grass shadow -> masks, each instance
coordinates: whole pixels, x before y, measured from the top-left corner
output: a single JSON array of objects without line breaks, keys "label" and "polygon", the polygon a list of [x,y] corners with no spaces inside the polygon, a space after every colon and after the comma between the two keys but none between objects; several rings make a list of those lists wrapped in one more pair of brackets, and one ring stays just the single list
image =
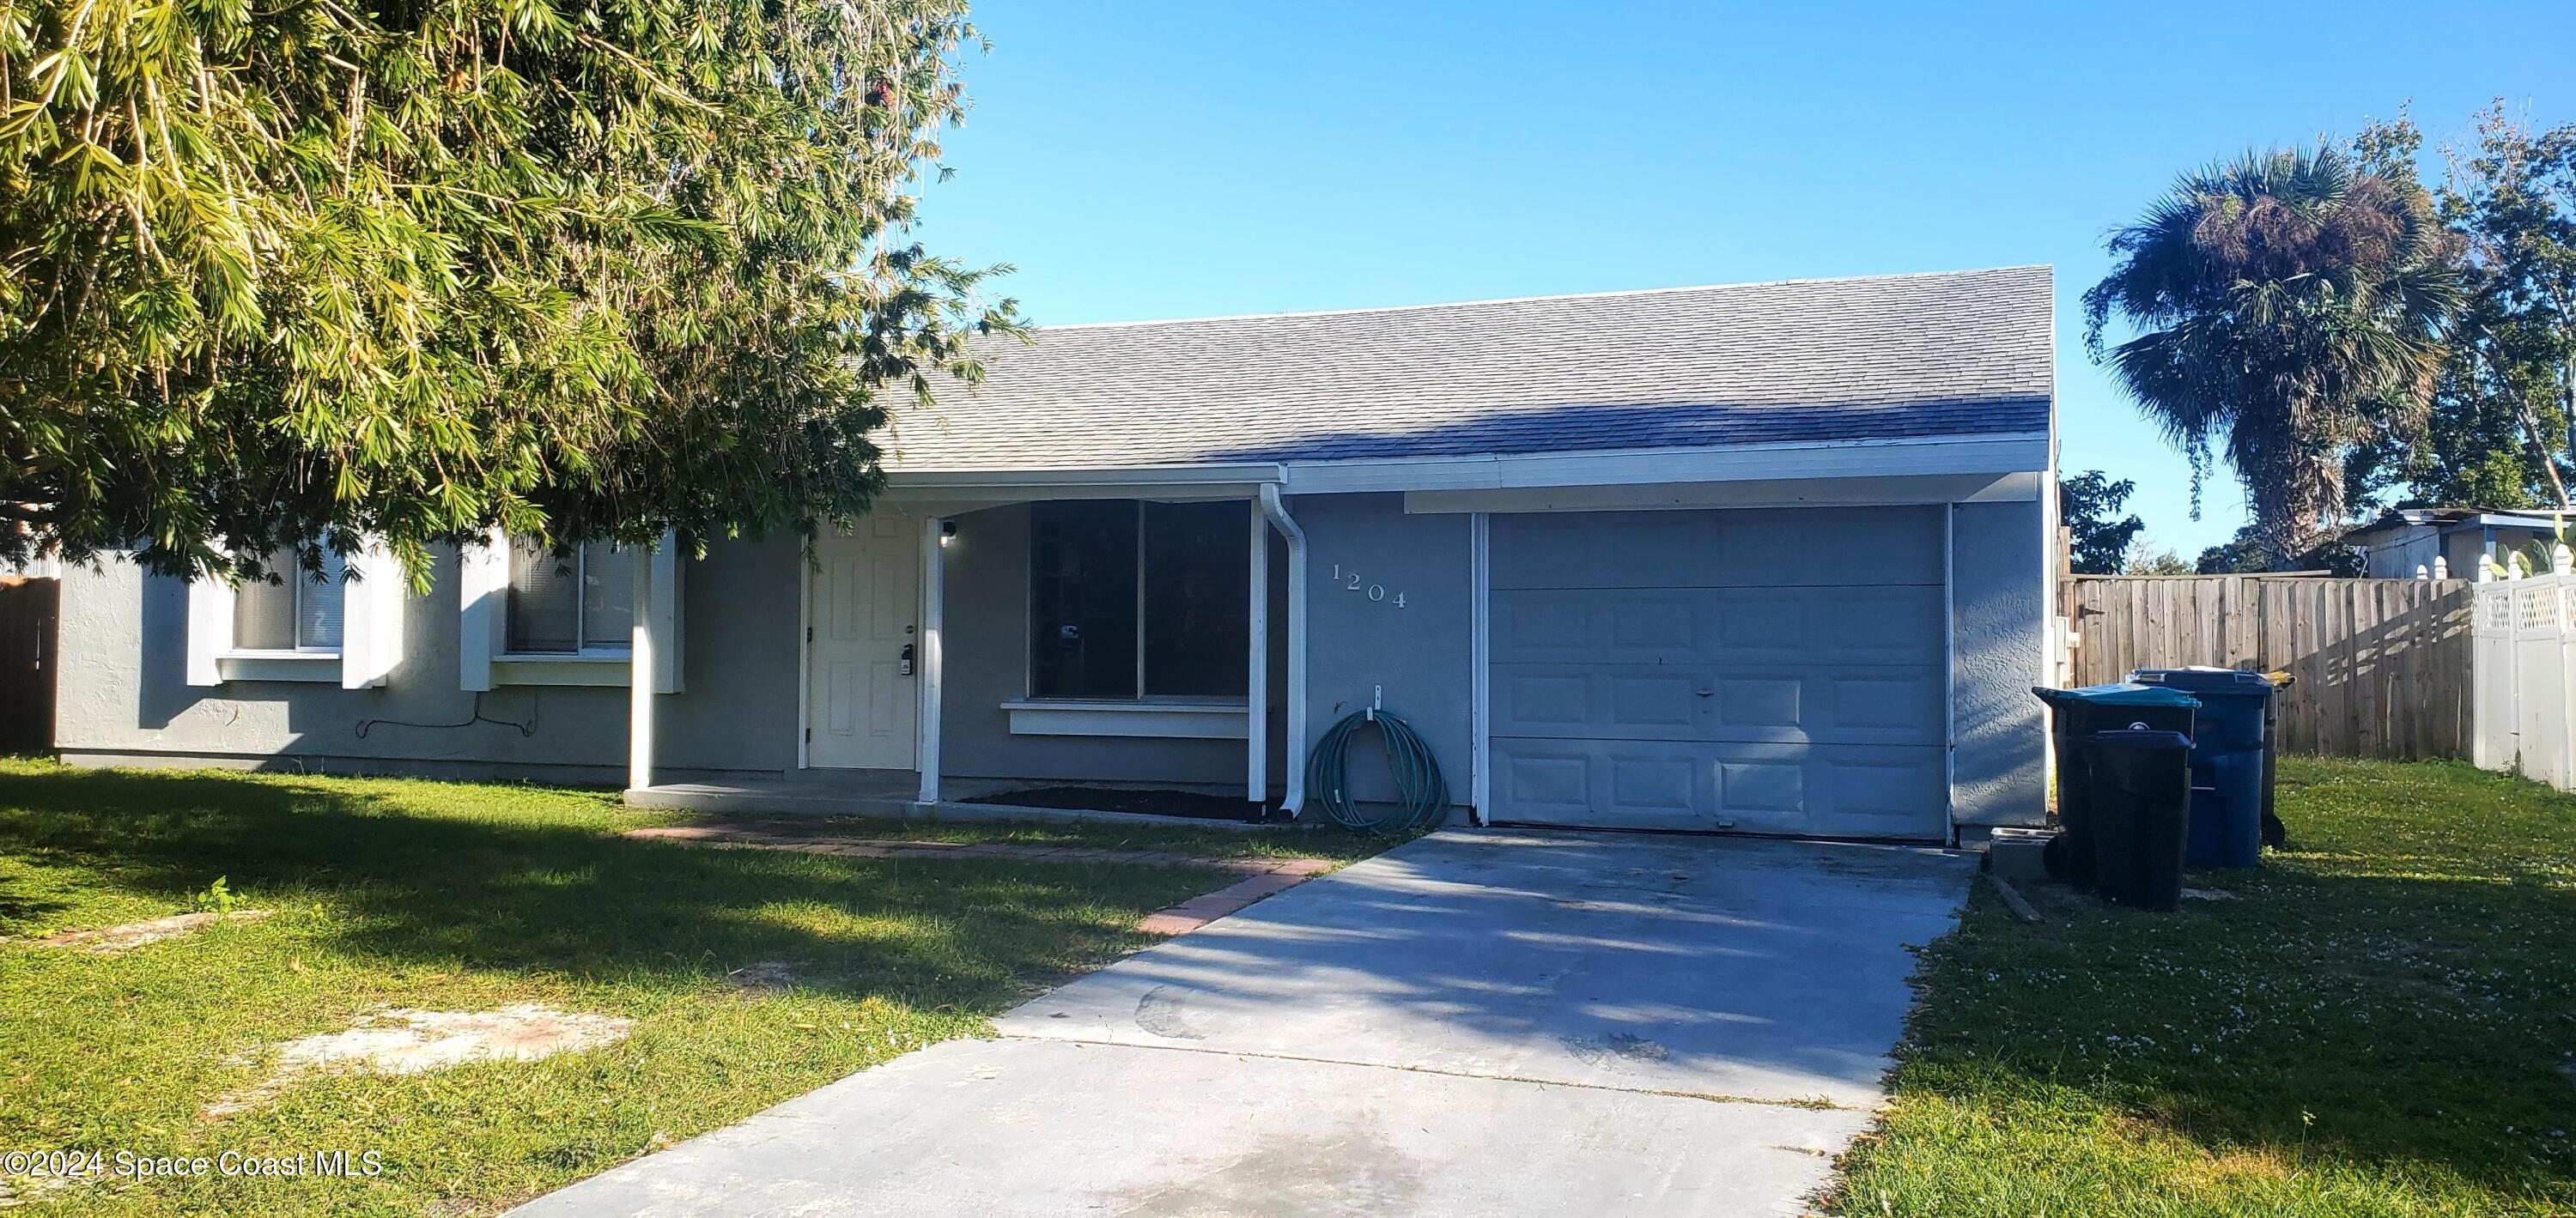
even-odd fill
[{"label": "grass shadow", "polygon": [[[39,770],[0,773],[0,852],[44,869],[78,869],[96,887],[180,906],[220,876],[249,901],[298,892],[326,896],[338,913],[321,936],[332,949],[389,961],[606,978],[720,979],[753,960],[800,961],[817,984],[903,1001],[987,1009],[1066,969],[1068,935],[1083,952],[1126,937],[1135,904],[1151,909],[1172,891],[1216,888],[1228,878],[1214,872],[976,860],[874,861],[633,841],[612,832],[642,819],[607,797],[559,790],[360,780],[243,779],[221,774]],[[64,913],[66,903],[24,898],[0,908],[0,917],[24,926]]]}]

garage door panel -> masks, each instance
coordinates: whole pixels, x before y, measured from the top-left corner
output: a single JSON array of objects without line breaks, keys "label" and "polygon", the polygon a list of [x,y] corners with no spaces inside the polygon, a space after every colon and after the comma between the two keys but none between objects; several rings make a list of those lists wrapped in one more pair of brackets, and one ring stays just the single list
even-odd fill
[{"label": "garage door panel", "polygon": [[1492,732],[1498,736],[1735,742],[1937,745],[1941,743],[1943,682],[1938,668],[1874,666],[1737,666],[1699,675],[1665,666],[1566,664],[1494,665]]},{"label": "garage door panel", "polygon": [[1586,726],[1597,726],[1613,736],[1691,737],[1700,718],[1699,683],[1686,675],[1657,670],[1599,673],[1586,688],[1596,685],[1607,700],[1606,713]]},{"label": "garage door panel", "polygon": [[1700,652],[1705,635],[1706,591],[1604,593],[1594,590],[1532,590],[1496,595],[1491,604],[1490,657],[1498,661],[1593,660],[1640,663],[1685,662]]},{"label": "garage door panel", "polygon": [[1748,573],[1743,583],[1797,582],[1848,585],[1939,585],[1944,573],[1938,514],[1915,507],[1820,509],[1790,509],[1711,513],[1712,562]]},{"label": "garage door panel", "polygon": [[1505,738],[1495,738],[1495,820],[1655,829],[1717,830],[1793,835],[1934,839],[1944,832],[1943,770],[1939,748],[1911,747]]},{"label": "garage door panel", "polygon": [[1493,518],[1489,576],[1495,589],[1728,587],[1771,585],[1786,581],[1838,586],[1938,585],[1943,577],[1938,515],[1921,508],[1885,508],[1622,512],[1507,515]]},{"label": "garage door panel", "polygon": [[1491,600],[1489,659],[1497,664],[1539,661],[1661,664],[1710,667],[1734,663],[1920,663],[1938,651],[1944,616],[1940,588],[1910,587],[1804,587],[1665,590],[1605,589],[1536,589],[1496,591]]},{"label": "garage door panel", "polygon": [[1839,658],[1857,661],[1891,658],[1919,662],[1927,648],[1938,649],[1945,618],[1939,588],[1847,590],[1825,602],[1830,623],[1827,647]]}]

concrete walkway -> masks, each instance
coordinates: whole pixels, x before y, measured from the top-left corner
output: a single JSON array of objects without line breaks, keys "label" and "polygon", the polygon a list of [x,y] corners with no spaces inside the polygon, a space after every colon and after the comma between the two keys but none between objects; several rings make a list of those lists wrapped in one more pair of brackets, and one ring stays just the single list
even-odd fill
[{"label": "concrete walkway", "polygon": [[1948,930],[1973,869],[1965,855],[1905,848],[1652,836],[1448,831],[1314,881],[1053,991],[999,1020],[1000,1040],[935,1045],[530,1204],[522,1215],[1118,1215],[1187,1218],[1368,1215],[1793,1214],[1829,1178],[1832,1158],[1868,1126],[1910,995],[1908,951]]}]

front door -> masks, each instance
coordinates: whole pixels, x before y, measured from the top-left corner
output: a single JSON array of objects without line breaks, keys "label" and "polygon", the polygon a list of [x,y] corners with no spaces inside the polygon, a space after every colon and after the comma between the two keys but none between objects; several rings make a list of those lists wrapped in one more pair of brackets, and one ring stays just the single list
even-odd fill
[{"label": "front door", "polygon": [[813,574],[810,603],[808,764],[813,767],[906,770],[916,767],[917,671],[920,524],[914,517],[883,512],[865,517],[850,534],[828,533],[817,541],[819,568]]}]

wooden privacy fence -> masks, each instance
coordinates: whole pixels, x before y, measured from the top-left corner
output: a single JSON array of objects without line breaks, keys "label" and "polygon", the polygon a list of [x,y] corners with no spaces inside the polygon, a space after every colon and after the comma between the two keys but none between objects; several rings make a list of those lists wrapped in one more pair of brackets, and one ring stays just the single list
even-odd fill
[{"label": "wooden privacy fence", "polygon": [[2391,759],[2470,758],[2474,733],[2472,584],[2463,580],[2376,580],[2254,576],[2152,577],[2077,576],[2068,589],[2073,678],[2079,686],[2117,681],[2136,668],[2202,666],[2289,672],[2296,683],[2280,695],[2282,751]]}]

